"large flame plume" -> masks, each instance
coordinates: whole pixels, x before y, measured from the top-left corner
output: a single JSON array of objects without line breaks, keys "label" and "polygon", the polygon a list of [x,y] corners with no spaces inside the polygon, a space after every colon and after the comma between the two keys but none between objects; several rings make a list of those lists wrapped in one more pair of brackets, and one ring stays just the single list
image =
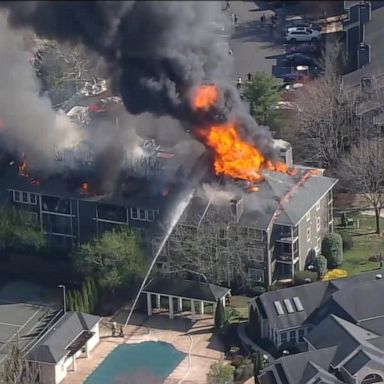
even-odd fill
[{"label": "large flame plume", "polygon": [[[238,124],[234,121],[229,121],[224,123],[212,125],[197,130],[198,135],[213,151],[215,157],[214,164],[215,173],[218,175],[226,175],[236,179],[242,179],[254,183],[261,182],[264,178],[262,171],[264,169],[291,174],[295,171],[282,162],[267,160],[261,151],[253,145],[242,138],[238,129]],[[205,110],[209,109],[215,105],[219,99],[220,93],[218,88],[212,84],[205,84],[197,88],[194,94],[193,105],[198,110]]]}]

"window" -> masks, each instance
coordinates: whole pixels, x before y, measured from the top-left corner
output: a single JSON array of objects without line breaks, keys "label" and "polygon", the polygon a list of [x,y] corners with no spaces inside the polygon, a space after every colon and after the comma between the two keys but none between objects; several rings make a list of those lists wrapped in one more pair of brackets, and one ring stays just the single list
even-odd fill
[{"label": "window", "polygon": [[56,197],[47,196],[43,196],[42,199],[42,207],[43,211],[51,212],[56,214],[69,215],[71,214],[71,202],[69,199],[65,199]]},{"label": "window", "polygon": [[248,259],[250,260],[254,260],[263,261],[264,259],[264,248],[262,247],[256,247],[254,248],[250,248],[248,251]]},{"label": "window", "polygon": [[99,204],[97,207],[97,216],[98,220],[105,220],[115,222],[123,223],[127,223],[127,212],[126,208],[118,206],[106,204]]},{"label": "window", "polygon": [[152,210],[148,210],[147,213],[147,221],[152,222],[154,221],[154,211]]},{"label": "window", "polygon": [[321,226],[321,222],[320,217],[316,217],[316,226],[317,232],[320,231]]},{"label": "window", "polygon": [[281,344],[283,344],[287,342],[287,332],[281,332]]},{"label": "window", "polygon": [[307,231],[307,241],[308,243],[311,239],[311,228],[308,228]]},{"label": "window", "polygon": [[144,221],[148,221],[153,222],[154,220],[155,213],[154,210],[147,210],[140,208],[131,208],[131,219],[135,220]]},{"label": "window", "polygon": [[261,230],[255,230],[255,240],[260,241],[264,240],[263,239],[263,231]]},{"label": "window", "polygon": [[259,282],[263,283],[264,281],[264,270],[251,268],[248,268],[248,278],[250,282]]},{"label": "window", "polygon": [[21,200],[20,192],[18,191],[13,191],[13,201],[16,202],[20,202]]},{"label": "window", "polygon": [[307,222],[310,221],[310,213],[309,211],[306,215],[306,220]]},{"label": "window", "polygon": [[31,204],[36,205],[37,203],[37,197],[35,193],[28,192],[14,191],[13,192],[13,201],[27,204]]},{"label": "window", "polygon": [[20,214],[23,219],[26,222],[24,223],[35,225],[38,223],[38,216],[36,212],[22,211],[20,211]]},{"label": "window", "polygon": [[299,329],[299,342],[302,342],[304,337],[305,331],[305,329]]},{"label": "window", "polygon": [[319,236],[317,239],[317,245],[316,246],[317,250],[319,250],[320,252],[321,244],[321,239]]},{"label": "window", "polygon": [[289,334],[289,341],[292,342],[296,342],[296,331],[294,330],[292,331],[290,331]]},{"label": "window", "polygon": [[316,204],[316,209],[315,207],[316,211],[318,211],[320,210],[320,201],[317,201]]}]

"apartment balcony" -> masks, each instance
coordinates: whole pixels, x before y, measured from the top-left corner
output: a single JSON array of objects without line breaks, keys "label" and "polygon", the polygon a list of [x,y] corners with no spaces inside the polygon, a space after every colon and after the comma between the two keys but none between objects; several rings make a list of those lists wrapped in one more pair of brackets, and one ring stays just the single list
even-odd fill
[{"label": "apartment balcony", "polygon": [[294,257],[291,252],[280,252],[276,257],[276,261],[279,262],[284,263],[295,264],[299,259],[299,257],[298,256]]}]

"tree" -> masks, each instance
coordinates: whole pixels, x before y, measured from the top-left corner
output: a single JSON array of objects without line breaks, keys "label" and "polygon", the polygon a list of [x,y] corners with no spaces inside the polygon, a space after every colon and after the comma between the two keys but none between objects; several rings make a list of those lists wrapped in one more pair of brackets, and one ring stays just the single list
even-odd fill
[{"label": "tree", "polygon": [[327,259],[325,256],[321,255],[320,255],[315,258],[315,262],[316,268],[318,272],[320,277],[324,276],[327,272]]},{"label": "tree", "polygon": [[277,111],[274,107],[275,107],[280,98],[280,91],[279,91],[277,79],[273,76],[263,72],[256,72],[253,76],[251,81],[245,85],[244,96],[250,105],[250,112],[257,122],[264,125],[272,122],[276,119]]},{"label": "tree", "polygon": [[66,296],[66,306],[69,311],[74,311],[74,305],[72,291],[70,290],[68,290]]},{"label": "tree", "polygon": [[130,230],[120,230],[118,231],[106,232],[99,238],[95,239],[88,243],[81,245],[78,249],[73,252],[72,257],[77,268],[86,276],[95,278],[100,287],[113,291],[117,288],[125,284],[133,278],[141,276],[145,267],[141,249],[134,233]]},{"label": "tree", "polygon": [[336,43],[333,47],[327,50],[325,55],[320,61],[320,65],[326,70],[323,75],[306,84],[301,88],[293,92],[295,103],[300,106],[300,112],[288,120],[281,137],[291,142],[295,156],[302,163],[327,168],[335,167],[343,154],[349,149],[350,145],[360,138],[361,134],[360,128],[360,122],[356,117],[356,105],[360,96],[359,91],[346,89],[343,85],[339,65],[343,60],[341,54],[343,50],[340,43]]},{"label": "tree", "polygon": [[217,329],[221,329],[225,324],[225,310],[222,301],[219,299],[218,299],[215,312],[215,326]]},{"label": "tree", "polygon": [[24,359],[21,349],[20,349],[16,343],[12,348],[9,354],[4,363],[4,366],[2,370],[1,379],[1,384],[38,384],[38,371],[29,363]]},{"label": "tree", "polygon": [[233,378],[233,374],[235,370],[236,369],[232,366],[221,362],[216,362],[211,365],[210,370],[207,375],[207,384],[230,384],[234,383]]},{"label": "tree", "polygon": [[354,193],[362,193],[367,201],[372,207],[374,211],[376,220],[376,233],[380,234],[380,213],[383,206],[384,198],[384,141],[381,139],[362,140],[360,144],[353,147],[349,155],[342,160],[339,169],[339,174],[346,187]]},{"label": "tree", "polygon": [[321,254],[324,255],[327,260],[328,267],[333,268],[342,264],[343,257],[342,240],[341,235],[334,233],[332,234],[328,234],[323,238],[321,246]]},{"label": "tree", "polygon": [[255,384],[258,384],[259,383],[258,376],[260,373],[260,372],[264,367],[264,360],[261,351],[258,351],[252,355],[253,365],[253,372],[254,376]]},{"label": "tree", "polygon": [[91,298],[89,298],[87,289],[85,284],[83,284],[82,287],[81,293],[83,301],[84,306],[83,311],[89,313],[90,311],[90,302]]},{"label": "tree", "polygon": [[82,293],[78,290],[75,291],[76,295],[76,300],[78,309],[77,310],[81,312],[85,311],[84,303]]},{"label": "tree", "polygon": [[94,293],[92,289],[92,285],[90,279],[86,279],[85,283],[84,281],[84,286],[86,290],[89,304],[89,312],[92,313],[94,312],[95,302],[95,297]]},{"label": "tree", "polygon": [[255,309],[252,304],[250,307],[249,314],[249,323],[250,333],[258,340],[261,336],[261,330],[260,317],[256,307]]},{"label": "tree", "polygon": [[95,280],[93,278],[89,278],[88,280],[93,294],[93,306],[95,309],[98,303],[98,296],[99,294],[97,286]]},{"label": "tree", "polygon": [[45,234],[41,232],[41,231],[37,224],[30,221],[24,217],[23,213],[13,208],[9,208],[7,209],[3,209],[0,216],[0,247],[4,249],[6,248],[14,251],[23,252],[42,252],[45,248],[47,244]]}]

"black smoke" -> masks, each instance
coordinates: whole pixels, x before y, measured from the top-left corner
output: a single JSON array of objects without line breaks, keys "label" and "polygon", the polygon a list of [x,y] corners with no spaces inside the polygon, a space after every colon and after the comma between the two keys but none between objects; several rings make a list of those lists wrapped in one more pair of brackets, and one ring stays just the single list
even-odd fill
[{"label": "black smoke", "polygon": [[[243,129],[245,138],[254,141],[266,155],[271,153],[271,136],[268,129],[258,126],[245,110],[236,91],[229,81],[231,72],[231,57],[228,53],[228,46],[217,32],[218,26],[224,23],[220,2],[156,1],[94,1],[90,2],[38,1],[25,2],[3,1],[0,6],[9,10],[8,21],[13,28],[27,27],[32,28],[39,36],[75,44],[80,43],[100,54],[109,65],[112,83],[116,85],[128,112],[135,115],[147,112],[158,116],[167,115],[193,125],[200,124],[203,118],[206,120],[221,121],[232,116],[245,122]],[[213,113],[202,116],[192,109],[190,98],[190,90],[195,86],[205,82],[212,82],[219,85],[225,96],[221,105]]]}]

